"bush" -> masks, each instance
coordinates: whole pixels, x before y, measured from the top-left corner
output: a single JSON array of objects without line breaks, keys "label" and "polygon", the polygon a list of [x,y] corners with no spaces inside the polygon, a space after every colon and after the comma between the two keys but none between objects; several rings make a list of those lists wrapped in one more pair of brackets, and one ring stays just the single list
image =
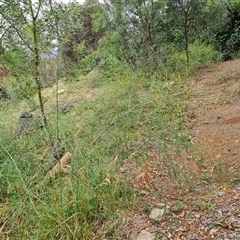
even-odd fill
[{"label": "bush", "polygon": [[190,46],[189,51],[190,49],[190,67],[193,69],[199,68],[200,67],[207,66],[220,61],[222,57],[220,53],[213,48],[213,46],[209,45],[205,45],[205,44],[198,41],[196,41]]},{"label": "bush", "polygon": [[16,81],[12,81],[12,86],[14,94],[16,98],[17,99],[21,100],[25,99],[29,99],[31,97],[35,94],[37,93],[37,87],[35,82],[31,75],[25,74],[26,75],[21,75]]},{"label": "bush", "polygon": [[[210,65],[221,60],[221,54],[217,51],[210,45],[205,45],[205,44],[198,41],[195,41],[193,44],[189,45],[189,60],[190,58],[189,64],[189,68],[192,70],[197,69],[197,68]],[[180,72],[187,67],[186,53],[185,52],[180,52],[170,53],[168,57],[168,59],[165,66],[176,72]]]},{"label": "bush", "polygon": [[223,59],[226,60],[232,59],[236,57],[240,56],[240,44],[239,40],[240,36],[240,5],[239,1],[231,1],[227,19],[224,25],[220,27],[215,35],[215,45],[222,51],[223,55]]},{"label": "bush", "polygon": [[30,71],[28,70],[32,68],[29,67],[29,56],[26,55],[26,53],[20,50],[16,50],[14,51],[9,51],[1,55],[0,60],[0,62],[4,65],[6,65],[13,75],[19,75]]}]

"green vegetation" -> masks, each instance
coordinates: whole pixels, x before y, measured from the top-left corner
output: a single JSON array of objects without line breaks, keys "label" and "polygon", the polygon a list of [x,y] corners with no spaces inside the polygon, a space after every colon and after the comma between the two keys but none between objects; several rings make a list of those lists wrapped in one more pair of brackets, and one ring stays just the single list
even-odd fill
[{"label": "green vegetation", "polygon": [[[0,7],[0,15],[3,34],[0,40],[0,63],[8,68],[11,75],[3,79],[1,83],[11,96],[9,100],[0,100],[0,125],[1,129],[0,150],[0,239],[117,239],[119,235],[119,227],[138,201],[137,193],[120,169],[129,159],[143,170],[154,152],[159,156],[157,170],[180,187],[189,188],[194,185],[190,171],[186,166],[190,160],[188,153],[192,150],[191,137],[187,129],[187,122],[185,101],[190,95],[185,79],[196,69],[220,61],[225,52],[221,48],[228,40],[224,38],[220,43],[215,40],[221,35],[220,27],[229,19],[225,3],[214,1],[139,1],[131,1],[114,3],[106,0],[104,4],[97,1],[87,1],[83,6],[76,3],[62,4],[52,1],[41,0],[37,1],[3,1]],[[60,139],[64,144],[64,149],[72,154],[71,167],[45,182],[46,177],[57,162],[53,157],[52,149]],[[19,117],[24,112],[33,112],[37,123],[16,135],[14,133],[18,125]],[[203,18],[217,8],[216,15],[211,15],[211,25]],[[227,51],[228,56],[238,48],[235,41]],[[199,208],[204,209],[213,207],[208,203],[199,203]],[[44,54],[50,54],[57,47],[57,56],[44,57]],[[225,8],[225,20],[216,20]],[[228,5],[237,10],[239,5]],[[197,163],[203,166],[204,158]],[[201,176],[207,181],[209,176]],[[207,41],[203,40],[208,35]],[[232,34],[230,40],[234,40]]]},{"label": "green vegetation", "polygon": [[[13,239],[21,239],[27,236],[36,239],[54,238],[63,236],[69,239],[91,239],[104,222],[112,221],[112,225],[102,233],[112,236],[117,236],[115,230],[120,219],[124,216],[122,212],[130,211],[136,201],[136,195],[120,174],[120,168],[128,157],[134,153],[135,160],[139,166],[144,166],[152,151],[161,151],[165,156],[165,165],[173,179],[185,184],[188,177],[178,168],[183,162],[177,162],[175,158],[180,159],[181,152],[191,144],[184,132],[185,128],[184,105],[180,100],[185,98],[187,91],[184,87],[181,79],[174,78],[173,84],[160,80],[157,75],[150,77],[136,74],[126,69],[125,74],[110,80],[101,79],[100,84],[93,78],[99,75],[91,73],[85,77],[81,77],[78,82],[66,83],[63,99],[74,98],[74,109],[66,114],[60,114],[58,118],[59,134],[60,138],[65,141],[67,150],[73,154],[70,173],[59,176],[46,186],[37,187],[49,170],[53,163],[51,152],[56,131],[56,116],[53,111],[55,100],[50,97],[45,104],[50,128],[46,130],[38,129],[18,138],[13,138],[13,133],[16,122],[11,121],[12,117],[17,119],[14,109],[22,109],[23,102],[13,102],[1,111],[2,134],[1,143],[1,201],[8,199],[9,206],[4,214],[13,214],[7,225],[12,229],[11,235]],[[172,147],[179,156],[171,156]],[[27,227],[34,222],[32,228]]]}]

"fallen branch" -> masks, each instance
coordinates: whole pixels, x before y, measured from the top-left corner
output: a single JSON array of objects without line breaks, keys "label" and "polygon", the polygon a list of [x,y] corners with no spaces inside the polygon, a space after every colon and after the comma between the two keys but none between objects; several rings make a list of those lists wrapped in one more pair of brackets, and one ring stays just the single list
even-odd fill
[{"label": "fallen branch", "polygon": [[54,165],[54,167],[50,170],[49,174],[51,178],[55,177],[55,175],[59,172],[66,172],[66,168],[67,170],[69,166],[68,164],[70,163],[72,155],[70,155],[72,154],[68,152],[66,153],[65,153],[61,159],[60,159],[58,163]]},{"label": "fallen branch", "polygon": [[56,175],[58,173],[63,172],[67,173],[70,167],[69,164],[71,160],[72,156],[71,153],[68,152],[63,155],[63,156],[52,168],[46,175],[43,179],[39,184],[37,184],[36,188],[38,191],[45,188],[49,183]]}]

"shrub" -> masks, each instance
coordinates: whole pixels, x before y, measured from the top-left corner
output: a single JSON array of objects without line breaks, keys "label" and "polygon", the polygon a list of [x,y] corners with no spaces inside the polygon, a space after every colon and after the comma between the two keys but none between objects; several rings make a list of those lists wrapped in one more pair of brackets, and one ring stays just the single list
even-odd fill
[{"label": "shrub", "polygon": [[[198,41],[195,41],[194,43],[189,46],[189,58],[190,56],[189,68],[192,70],[197,69],[197,68],[210,65],[221,60],[221,54],[217,51],[210,45],[207,45]],[[185,69],[187,63],[186,56],[185,52],[177,52],[173,53],[170,53],[168,59],[165,66],[176,72],[180,72],[184,69]]]}]

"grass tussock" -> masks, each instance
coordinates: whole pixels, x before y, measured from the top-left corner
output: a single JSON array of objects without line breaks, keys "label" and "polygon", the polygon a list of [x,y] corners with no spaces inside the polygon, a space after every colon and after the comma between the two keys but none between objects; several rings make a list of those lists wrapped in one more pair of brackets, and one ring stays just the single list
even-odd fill
[{"label": "grass tussock", "polygon": [[[117,237],[117,227],[126,212],[131,210],[137,200],[134,191],[120,175],[120,168],[126,159],[134,153],[136,163],[142,166],[151,155],[151,151],[161,152],[165,166],[171,178],[182,184],[186,184],[189,179],[183,167],[182,154],[190,148],[190,139],[187,134],[185,126],[185,110],[184,99],[188,96],[188,92],[179,75],[165,77],[172,80],[164,81],[160,72],[150,76],[134,73],[127,69],[124,74],[113,79],[98,80],[96,72],[81,78],[76,82],[71,81],[61,86],[59,97],[59,111],[63,102],[71,105],[70,111],[63,113],[60,110],[57,118],[56,113],[56,105],[55,92],[50,89],[44,90],[44,97],[49,126],[48,129],[37,129],[13,138],[13,132],[17,122],[17,116],[23,111],[30,111],[25,103],[12,100],[8,105],[2,107],[0,114],[0,122],[2,131],[0,142],[0,204],[5,207],[0,210],[0,222],[5,226],[0,234],[0,238],[23,239],[98,239]],[[66,174],[61,174],[44,186],[37,187],[54,163],[51,150],[58,136],[64,142],[66,150],[72,153],[71,171]]]}]

